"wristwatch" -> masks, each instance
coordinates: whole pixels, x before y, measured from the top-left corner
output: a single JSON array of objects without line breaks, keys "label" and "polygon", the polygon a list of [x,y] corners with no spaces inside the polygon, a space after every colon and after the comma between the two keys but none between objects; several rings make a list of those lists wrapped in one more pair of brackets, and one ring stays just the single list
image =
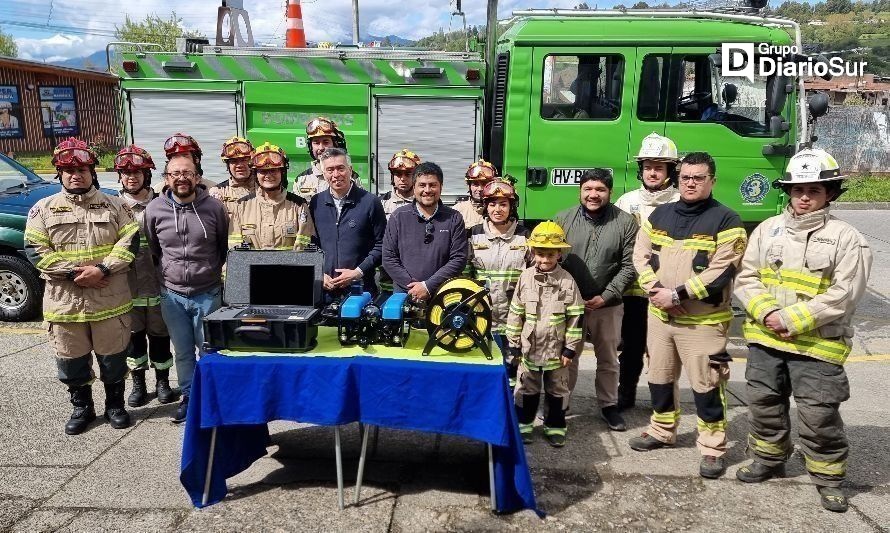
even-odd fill
[{"label": "wristwatch", "polygon": [[108,277],[111,273],[109,268],[100,262],[99,264],[95,265],[96,267],[102,271],[103,275],[103,277]]},{"label": "wristwatch", "polygon": [[682,303],[676,290],[672,290],[671,294],[672,302],[673,306],[678,306]]}]

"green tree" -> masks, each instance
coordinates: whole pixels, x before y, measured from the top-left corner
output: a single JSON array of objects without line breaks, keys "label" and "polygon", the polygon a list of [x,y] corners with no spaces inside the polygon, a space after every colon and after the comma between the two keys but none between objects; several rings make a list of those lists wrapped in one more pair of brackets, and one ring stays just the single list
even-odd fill
[{"label": "green tree", "polygon": [[853,9],[853,5],[851,0],[827,0],[825,8],[827,13],[839,14],[844,13],[850,13]]},{"label": "green tree", "polygon": [[160,45],[164,51],[176,51],[176,37],[204,37],[199,32],[187,31],[182,27],[182,20],[173,11],[168,19],[164,19],[157,15],[149,15],[139,22],[134,21],[127,15],[122,26],[116,26],[116,38],[121,41],[133,42],[154,43]]},{"label": "green tree", "polygon": [[648,9],[651,7],[650,6],[647,2],[643,1],[639,1],[633,5],[632,4],[631,9]]},{"label": "green tree", "polygon": [[5,56],[14,58],[18,56],[18,49],[16,44],[12,36],[3,32],[0,28],[0,56]]}]

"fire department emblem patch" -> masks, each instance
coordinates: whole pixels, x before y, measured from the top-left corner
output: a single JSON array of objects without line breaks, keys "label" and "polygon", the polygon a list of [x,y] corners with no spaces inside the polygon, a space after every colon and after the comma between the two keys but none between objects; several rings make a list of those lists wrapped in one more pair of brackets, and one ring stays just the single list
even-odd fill
[{"label": "fire department emblem patch", "polygon": [[739,238],[734,242],[733,250],[735,254],[742,254],[745,252],[747,241],[746,243],[746,239]]},{"label": "fire department emblem patch", "polygon": [[743,180],[740,186],[739,191],[745,205],[761,205],[763,200],[770,189],[768,180],[765,176],[759,173],[754,173]]},{"label": "fire department emblem patch", "polygon": [[34,218],[39,215],[40,211],[39,207],[35,205],[29,210],[28,214],[28,218]]}]

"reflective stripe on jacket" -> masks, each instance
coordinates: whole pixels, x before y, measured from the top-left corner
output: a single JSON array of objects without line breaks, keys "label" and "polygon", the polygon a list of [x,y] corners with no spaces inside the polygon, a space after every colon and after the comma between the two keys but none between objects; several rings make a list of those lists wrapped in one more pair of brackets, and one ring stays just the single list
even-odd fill
[{"label": "reflective stripe on jacket", "polygon": [[476,279],[484,281],[489,290],[493,319],[492,334],[502,334],[507,320],[509,305],[514,293],[516,285],[522,272],[529,264],[529,259],[526,241],[530,231],[515,220],[504,234],[496,234],[490,231],[490,221],[486,221],[471,229],[470,244],[470,262],[474,268]]},{"label": "reflective stripe on jacket", "polygon": [[[638,226],[642,226],[648,219],[654,209],[658,206],[666,203],[675,202],[680,199],[680,193],[674,186],[663,190],[653,192],[641,185],[639,188],[625,193],[615,202],[615,206],[633,216],[637,222]],[[624,293],[625,296],[649,297],[640,285],[639,279],[637,277]]]},{"label": "reflective stripe on jacket", "polygon": [[[805,355],[836,364],[843,364],[850,352],[854,331],[850,324],[855,308],[864,293],[873,260],[869,245],[859,232],[847,223],[830,216],[828,207],[802,216],[794,216],[789,205],[784,213],[764,221],[753,232],[736,281],[735,295],[740,300],[748,315],[743,329],[747,341],[791,353]],[[792,338],[781,338],[763,324],[766,316],[774,311],[778,313]]]},{"label": "reflective stripe on jacket", "polygon": [[573,357],[583,348],[583,334],[582,323],[584,312],[584,303],[576,283],[569,273],[558,265],[552,272],[541,273],[533,266],[524,270],[520,276],[510,306],[505,330],[510,347],[521,348],[522,356],[531,366],[542,367],[546,370],[558,368],[564,349],[571,350]]},{"label": "reflective stripe on jacket", "polygon": [[654,210],[639,232],[634,251],[634,264],[639,276],[640,284],[647,294],[655,287],[665,287],[677,291],[686,314],[672,318],[664,311],[650,305],[649,311],[664,322],[671,320],[679,324],[716,324],[730,321],[732,317],[730,306],[732,283],[746,246],[747,236],[738,215],[712,198],[690,204],[681,201],[662,205]]},{"label": "reflective stripe on jacket", "polygon": [[[41,200],[29,211],[25,235],[28,256],[46,281],[43,306],[45,320],[51,322],[87,322],[103,320],[127,313],[132,308],[131,293],[127,273],[139,247],[139,227],[130,210],[119,198],[109,196],[94,187],[80,195],[61,192]],[[95,265],[103,263],[109,269],[108,286],[103,288],[87,288],[76,285],[69,274],[77,267]]]}]

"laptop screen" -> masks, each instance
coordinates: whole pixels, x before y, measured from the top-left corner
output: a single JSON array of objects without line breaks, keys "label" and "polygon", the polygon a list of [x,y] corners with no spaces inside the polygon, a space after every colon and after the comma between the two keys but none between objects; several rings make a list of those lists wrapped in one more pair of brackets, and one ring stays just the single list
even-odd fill
[{"label": "laptop screen", "polygon": [[250,265],[249,305],[284,305],[308,307],[313,307],[315,303],[313,295],[315,276],[314,267],[310,265]]}]

